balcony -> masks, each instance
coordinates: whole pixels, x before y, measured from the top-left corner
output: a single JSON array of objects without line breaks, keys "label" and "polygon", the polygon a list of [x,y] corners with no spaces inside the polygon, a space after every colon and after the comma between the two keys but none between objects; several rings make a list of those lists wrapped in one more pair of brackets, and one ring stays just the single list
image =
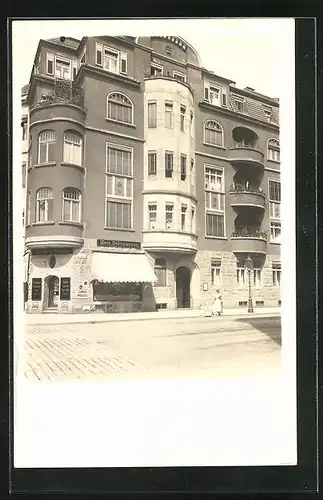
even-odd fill
[{"label": "balcony", "polygon": [[260,151],[249,146],[243,146],[239,144],[232,148],[230,148],[229,158],[232,163],[247,163],[264,168],[264,154]]},{"label": "balcony", "polygon": [[72,105],[84,109],[84,90],[81,88],[75,85],[73,81],[60,79],[55,79],[54,84],[54,89],[51,93],[44,95],[34,104],[32,109],[39,108],[51,105]]},{"label": "balcony", "polygon": [[31,249],[37,249],[60,248],[76,248],[82,246],[84,240],[81,237],[64,235],[52,235],[50,236],[31,236],[26,238],[25,241],[26,248]]},{"label": "balcony", "polygon": [[232,249],[232,253],[243,253],[247,254],[252,253],[262,254],[266,254],[267,248],[267,233],[264,232],[248,230],[240,230],[233,233],[231,237]]},{"label": "balcony", "polygon": [[259,208],[263,210],[265,209],[265,195],[260,188],[248,185],[236,184],[231,186],[229,193],[230,194],[231,204],[232,207],[254,207]]},{"label": "balcony", "polygon": [[195,234],[184,232],[180,232],[168,230],[152,230],[150,231],[143,231],[143,239],[142,246],[145,250],[155,252],[172,252],[190,254],[197,252],[197,237]]}]

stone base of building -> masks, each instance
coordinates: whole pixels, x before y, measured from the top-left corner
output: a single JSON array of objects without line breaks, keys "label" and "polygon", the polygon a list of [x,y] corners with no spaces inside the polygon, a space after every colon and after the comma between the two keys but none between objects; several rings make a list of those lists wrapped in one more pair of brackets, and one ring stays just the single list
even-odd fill
[{"label": "stone base of building", "polygon": [[[168,309],[187,308],[194,309],[212,305],[217,289],[221,292],[224,309],[246,308],[248,304],[249,288],[247,271],[240,268],[236,256],[231,252],[219,252],[199,249],[195,254],[189,255],[178,253],[146,253],[147,258],[159,280],[157,284],[141,283],[138,295],[119,297],[117,301],[112,298],[95,297],[95,288],[91,278],[91,260],[98,240],[87,240],[81,249],[65,251],[56,250],[31,256],[29,260],[28,279],[28,297],[25,310],[29,313],[63,313],[63,314],[100,311],[109,313],[145,311],[153,311],[157,309]],[[259,264],[260,274],[251,275],[251,288],[254,308],[280,306],[280,289],[274,277],[273,262],[277,266],[277,256],[267,255]],[[119,254],[133,251],[128,249],[118,250]],[[114,252],[117,250],[109,248],[106,252]],[[53,254],[55,259],[50,258]]]}]

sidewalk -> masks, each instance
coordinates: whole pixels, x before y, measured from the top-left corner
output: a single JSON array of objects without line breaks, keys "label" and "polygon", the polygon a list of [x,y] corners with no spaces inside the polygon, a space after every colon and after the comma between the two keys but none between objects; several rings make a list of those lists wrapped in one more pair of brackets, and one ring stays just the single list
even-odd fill
[{"label": "sidewalk", "polygon": [[[25,314],[25,325],[46,325],[69,324],[102,323],[116,321],[133,321],[150,320],[180,319],[204,317],[204,309],[198,309],[194,310],[190,309],[183,309],[179,310],[162,310],[150,312],[124,313],[115,313],[111,314],[101,313],[63,314]],[[254,313],[248,313],[246,309],[228,309],[223,311],[223,316],[230,317],[244,317],[249,316],[250,318],[259,317],[264,317],[279,316],[281,311],[279,307],[265,308],[254,308]]]}]

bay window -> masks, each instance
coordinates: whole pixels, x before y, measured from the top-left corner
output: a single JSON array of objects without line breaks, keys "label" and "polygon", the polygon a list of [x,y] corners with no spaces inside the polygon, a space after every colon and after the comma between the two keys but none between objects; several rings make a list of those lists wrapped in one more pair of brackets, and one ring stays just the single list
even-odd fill
[{"label": "bay window", "polygon": [[81,219],[81,193],[77,189],[71,188],[67,188],[63,190],[63,200],[62,219],[63,221],[70,222],[80,223]]},{"label": "bay window", "polygon": [[39,134],[38,143],[38,164],[47,163],[54,161],[55,145],[55,134],[53,130],[45,130]]},{"label": "bay window", "polygon": [[63,139],[63,162],[69,163],[82,166],[82,140],[81,136],[77,133],[73,131],[65,131]]},{"label": "bay window", "polygon": [[39,189],[36,194],[36,222],[47,222],[53,220],[53,193],[51,188],[45,187]]}]

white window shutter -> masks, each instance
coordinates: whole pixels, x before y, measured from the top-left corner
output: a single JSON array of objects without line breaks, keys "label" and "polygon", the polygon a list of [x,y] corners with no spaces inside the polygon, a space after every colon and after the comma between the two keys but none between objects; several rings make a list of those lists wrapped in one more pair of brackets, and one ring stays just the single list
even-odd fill
[{"label": "white window shutter", "polygon": [[227,94],[225,89],[222,89],[222,105],[223,107],[227,107]]},{"label": "white window shutter", "polygon": [[46,70],[47,74],[54,75],[54,54],[50,53],[47,53],[46,58]]},{"label": "white window shutter", "polygon": [[103,64],[103,48],[102,44],[98,44],[97,42],[96,47],[96,64],[100,66],[104,65]]},{"label": "white window shutter", "polygon": [[208,84],[205,84],[204,89],[204,100],[209,101],[209,88]]},{"label": "white window shutter", "polygon": [[73,60],[72,63],[72,79],[75,79],[76,76],[78,71],[78,62],[77,60]]},{"label": "white window shutter", "polygon": [[123,52],[121,52],[120,57],[121,60],[120,73],[127,74],[127,54]]}]

